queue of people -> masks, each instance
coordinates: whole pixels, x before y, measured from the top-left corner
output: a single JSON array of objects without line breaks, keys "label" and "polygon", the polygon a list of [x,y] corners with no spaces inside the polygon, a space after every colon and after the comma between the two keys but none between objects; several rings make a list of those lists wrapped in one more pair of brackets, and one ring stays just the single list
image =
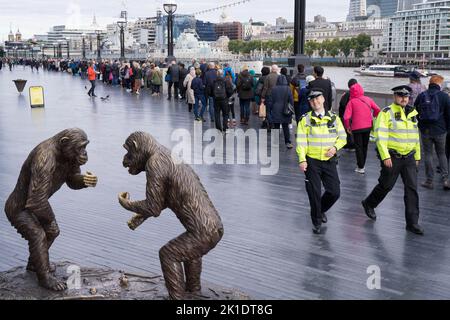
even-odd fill
[{"label": "queue of people", "polygon": [[[45,70],[64,71],[87,78],[92,83],[88,95],[95,98],[95,82],[101,79],[106,85],[121,86],[137,96],[143,88],[151,90],[152,96],[162,96],[163,82],[167,83],[167,100],[186,101],[188,112],[193,113],[194,121],[207,122],[206,117],[221,132],[228,133],[230,128],[236,126],[235,101],[239,101],[241,127],[249,126],[252,115],[259,118],[263,129],[282,129],[286,149],[294,149],[291,134],[292,122],[296,124],[296,149],[299,159],[299,166],[305,177],[305,183],[311,208],[311,217],[314,234],[321,234],[322,225],[328,222],[327,214],[340,197],[340,181],[337,168],[339,151],[345,147],[356,152],[356,173],[365,175],[369,142],[371,137],[375,138],[377,154],[381,168],[378,184],[361,202],[364,213],[374,222],[377,218],[376,209],[394,187],[399,177],[403,179],[406,229],[414,234],[423,235],[425,230],[419,225],[418,168],[420,161],[424,158],[426,179],[420,186],[433,190],[435,172],[433,152],[434,148],[439,164],[438,169],[443,189],[450,190],[449,173],[450,141],[450,95],[443,90],[444,77],[438,75],[432,76],[428,88],[422,85],[420,77],[412,73],[409,84],[393,88],[393,104],[381,108],[369,97],[365,95],[364,89],[355,78],[348,82],[349,91],[341,96],[338,115],[332,109],[335,98],[334,86],[330,79],[326,78],[322,67],[315,66],[313,75],[306,75],[304,65],[297,66],[297,73],[292,78],[285,69],[274,65],[262,69],[260,78],[255,77],[255,71],[244,66],[238,74],[228,65],[193,61],[188,68],[183,63],[171,62],[164,78],[160,67],[155,62],[81,61],[63,61],[47,60],[39,63]],[[31,65],[38,70],[34,61]]]}]

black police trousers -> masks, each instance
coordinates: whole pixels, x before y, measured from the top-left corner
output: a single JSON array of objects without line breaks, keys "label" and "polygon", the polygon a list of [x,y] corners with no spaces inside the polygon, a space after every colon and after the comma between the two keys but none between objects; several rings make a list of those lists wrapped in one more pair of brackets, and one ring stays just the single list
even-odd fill
[{"label": "black police trousers", "polygon": [[376,208],[385,198],[389,192],[393,189],[400,175],[404,184],[404,193],[405,215],[407,225],[418,224],[419,218],[419,199],[417,189],[417,167],[414,155],[404,158],[399,158],[392,156],[393,167],[389,168],[385,167],[383,162],[381,162],[381,172],[378,185],[374,189],[370,195],[365,200],[366,204],[372,208]]},{"label": "black police trousers", "polygon": [[[311,218],[314,226],[321,226],[323,213],[325,213],[336,203],[340,196],[340,182],[337,170],[337,159],[333,158],[328,161],[321,161],[307,157],[308,166],[305,175],[306,177],[305,182],[311,209]],[[325,190],[325,192],[322,196],[322,182]]]}]

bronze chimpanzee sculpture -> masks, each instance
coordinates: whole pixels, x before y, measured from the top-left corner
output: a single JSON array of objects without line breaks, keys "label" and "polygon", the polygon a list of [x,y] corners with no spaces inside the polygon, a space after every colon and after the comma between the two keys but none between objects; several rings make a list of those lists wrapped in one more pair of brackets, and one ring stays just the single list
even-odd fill
[{"label": "bronze chimpanzee sculpture", "polygon": [[66,284],[51,274],[49,258],[49,249],[59,233],[59,228],[52,209],[48,200],[65,182],[72,189],[77,190],[89,187],[95,187],[97,183],[97,177],[88,172],[83,176],[79,167],[87,163],[88,159],[86,148],[89,142],[86,133],[76,128],[62,131],[53,137],[40,143],[29,155],[22,167],[16,187],[6,202],[5,211],[10,222],[29,244],[29,257],[27,270],[35,271],[40,285],[48,289],[57,291],[66,290]]},{"label": "bronze chimpanzee sculpture", "polygon": [[[129,136],[124,145],[128,153],[124,156],[123,167],[128,168],[131,175],[137,175],[145,170],[147,179],[146,194],[146,200],[133,202],[130,199],[130,195],[126,192],[119,194],[119,202],[126,209],[136,214],[128,223],[129,227],[134,230],[150,217],[158,217],[164,209],[169,208],[174,212],[187,231],[169,242],[160,249],[159,253],[163,275],[170,299],[183,299],[186,292],[197,292],[201,290],[200,278],[202,267],[202,257],[215,247],[222,237],[224,231],[220,217],[198,177],[191,167],[185,164],[176,164],[171,157],[171,152],[166,148],[158,143],[151,135],[141,132],[137,132]],[[186,283],[184,280],[184,273],[186,278]]]}]

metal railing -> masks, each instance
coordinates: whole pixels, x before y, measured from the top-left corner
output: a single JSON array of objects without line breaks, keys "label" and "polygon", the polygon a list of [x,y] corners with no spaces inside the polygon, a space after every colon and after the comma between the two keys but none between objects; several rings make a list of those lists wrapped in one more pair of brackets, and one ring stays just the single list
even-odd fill
[{"label": "metal railing", "polygon": [[[391,94],[382,93],[370,92],[365,92],[365,96],[367,96],[373,99],[376,104],[382,109],[392,104],[393,102],[393,95]],[[336,99],[333,103],[333,111],[338,112],[339,106],[339,102],[343,94],[348,91],[340,89],[337,89]]]}]

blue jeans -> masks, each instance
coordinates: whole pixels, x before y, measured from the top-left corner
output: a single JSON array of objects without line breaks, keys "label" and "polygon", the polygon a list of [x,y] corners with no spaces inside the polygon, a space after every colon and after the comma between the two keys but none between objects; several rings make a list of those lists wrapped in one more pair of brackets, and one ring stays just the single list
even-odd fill
[{"label": "blue jeans", "polygon": [[[195,97],[194,114],[196,118],[203,118],[204,113],[206,109],[206,98],[204,95],[200,96],[195,95]],[[202,105],[201,110],[199,115],[199,105],[200,101]]]},{"label": "blue jeans", "polygon": [[215,114],[214,111],[215,113],[214,106],[214,97],[209,97],[208,101],[209,103],[209,109],[210,119],[213,120],[215,119],[214,114]]},{"label": "blue jeans", "polygon": [[240,99],[240,109],[241,119],[249,119],[250,117],[250,107],[251,99]]}]

